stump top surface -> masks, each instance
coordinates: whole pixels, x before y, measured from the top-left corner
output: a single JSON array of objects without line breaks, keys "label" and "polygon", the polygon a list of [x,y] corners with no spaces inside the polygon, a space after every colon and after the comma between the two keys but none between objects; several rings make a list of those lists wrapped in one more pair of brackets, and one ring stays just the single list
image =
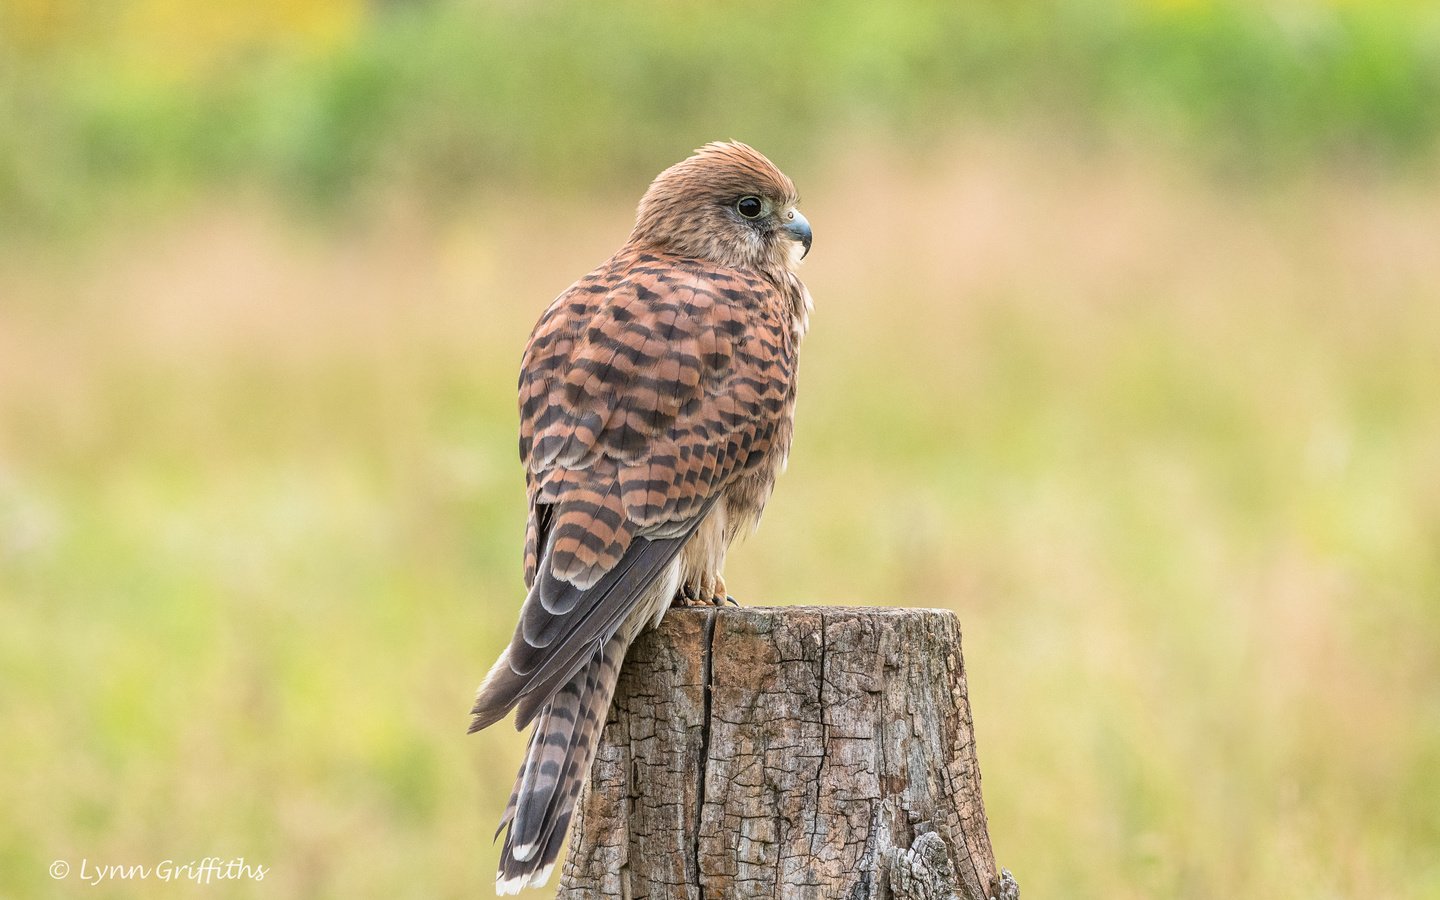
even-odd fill
[{"label": "stump top surface", "polygon": [[725,616],[754,617],[800,616],[817,615],[828,617],[848,617],[862,616],[874,618],[918,618],[939,617],[958,619],[957,614],[951,609],[878,606],[822,605],[809,605],[718,607],[713,608],[697,607],[686,607],[671,609],[666,617],[717,614]]}]

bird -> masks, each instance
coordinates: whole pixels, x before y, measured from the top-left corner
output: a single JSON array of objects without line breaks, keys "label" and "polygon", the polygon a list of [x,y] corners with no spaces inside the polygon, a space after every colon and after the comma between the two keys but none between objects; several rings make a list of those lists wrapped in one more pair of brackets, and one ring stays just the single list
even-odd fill
[{"label": "bird", "polygon": [[513,708],[517,731],[533,724],[521,770],[496,832],[505,834],[496,881],[501,896],[544,885],[556,862],[582,785],[588,775],[627,649],[642,630],[655,625],[672,605],[718,606],[730,600],[721,571],[731,542],[757,525],[792,443],[799,345],[809,325],[813,299],[796,272],[813,241],[792,180],[746,143],[711,142],[660,173],[643,193],[629,238],[611,258],[564,290],[540,316],[523,355],[519,380],[519,454],[525,468],[528,516],[524,546],[525,600],[512,638],[479,687],[469,728],[472,733],[502,720]]}]

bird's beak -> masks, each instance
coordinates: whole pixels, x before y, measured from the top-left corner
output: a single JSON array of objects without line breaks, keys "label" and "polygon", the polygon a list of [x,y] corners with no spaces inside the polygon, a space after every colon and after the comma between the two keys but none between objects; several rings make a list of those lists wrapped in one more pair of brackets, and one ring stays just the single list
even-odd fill
[{"label": "bird's beak", "polygon": [[802,244],[803,248],[802,259],[807,255],[812,243],[812,231],[808,220],[798,210],[792,209],[785,214],[785,223],[783,227],[790,235],[794,239]]}]

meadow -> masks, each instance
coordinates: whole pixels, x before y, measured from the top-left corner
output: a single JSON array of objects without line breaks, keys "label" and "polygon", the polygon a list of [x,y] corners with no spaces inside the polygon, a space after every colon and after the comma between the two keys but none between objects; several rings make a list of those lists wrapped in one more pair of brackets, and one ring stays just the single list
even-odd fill
[{"label": "meadow", "polygon": [[[508,727],[464,735],[473,688],[509,636],[520,600],[524,497],[515,447],[514,377],[527,331],[550,298],[621,243],[649,175],[709,137],[750,139],[796,179],[817,238],[804,272],[817,306],[803,355],[795,450],[758,535],[732,553],[726,581],[743,604],[853,603],[951,607],[960,615],[993,844],[1029,898],[1440,898],[1440,266],[1440,180],[1422,48],[1432,35],[1389,4],[1338,44],[1363,49],[1349,114],[1318,63],[1260,100],[1194,76],[1184,59],[1261,60],[1246,71],[1287,73],[1291,44],[1262,42],[1223,12],[1119,13],[1073,38],[1070,72],[1108,73],[1083,111],[1060,116],[1047,98],[992,116],[921,61],[908,82],[796,11],[765,68],[729,85],[701,79],[695,96],[732,112],[709,119],[690,105],[667,134],[663,94],[616,99],[593,152],[553,136],[585,119],[574,97],[517,121],[507,105],[479,124],[453,110],[497,63],[473,61],[448,8],[273,64],[270,81],[323,95],[327,75],[376,56],[437,75],[385,87],[401,100],[283,141],[287,119],[242,105],[235,133],[270,135],[227,156],[169,137],[204,134],[214,110],[181,117],[156,100],[214,86],[268,105],[296,93],[256,89],[260,77],[166,72],[83,93],[69,57],[45,49],[46,96],[70,98],[3,146],[6,230],[0,233],[0,684],[0,896],[486,896],[495,864],[491,835],[524,744]],[[87,886],[48,875],[52,860],[150,864],[242,856],[271,870],[261,884]],[[767,85],[787,59],[836,120],[785,127]],[[1058,75],[1024,57],[975,89],[1001,106],[1016,84]],[[61,153],[114,141],[138,149],[107,168]],[[70,141],[38,130],[105,120],[124,125]],[[991,32],[1054,43],[1057,33],[1024,21]],[[1270,110],[1284,126],[1254,136],[1240,113]],[[1139,101],[1123,90],[1128,64],[1158,85]],[[566,31],[515,52],[558,59]],[[584,61],[558,77],[615,88]],[[887,46],[926,46],[924,30],[898,28]],[[1107,69],[1104,34],[1135,34]],[[517,110],[538,90],[511,80]],[[411,109],[405,84],[440,105]],[[492,153],[485,134],[518,142]]]}]

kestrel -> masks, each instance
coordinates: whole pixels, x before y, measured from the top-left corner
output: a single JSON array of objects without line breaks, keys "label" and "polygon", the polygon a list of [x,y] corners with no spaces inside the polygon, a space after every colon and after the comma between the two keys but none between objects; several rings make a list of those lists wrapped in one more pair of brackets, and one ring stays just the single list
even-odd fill
[{"label": "kestrel", "polygon": [[792,181],[756,150],[739,143],[710,143],[659,175],[641,199],[631,237],[614,256],[563,292],[541,316],[526,347],[519,380],[520,456],[525,466],[529,511],[525,545],[526,596],[513,638],[478,690],[470,731],[485,728],[516,708],[516,729],[536,723],[500,829],[506,831],[496,883],[501,896],[545,883],[556,861],[580,788],[588,773],[626,651],[639,632],[657,623],[672,603],[721,603],[728,599],[721,572],[730,542],[756,525],[791,445],[798,347],[807,327],[812,298],[794,271],[812,243]]}]

